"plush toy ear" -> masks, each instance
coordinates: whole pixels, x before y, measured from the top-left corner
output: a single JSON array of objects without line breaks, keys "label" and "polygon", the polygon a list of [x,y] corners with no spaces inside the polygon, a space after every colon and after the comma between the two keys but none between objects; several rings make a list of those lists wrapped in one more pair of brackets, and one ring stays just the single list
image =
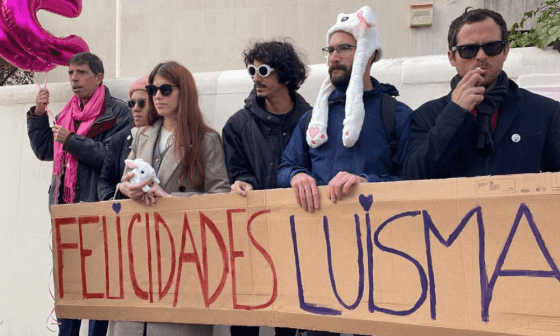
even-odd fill
[{"label": "plush toy ear", "polygon": [[125,159],[125,163],[129,168],[134,169],[138,168],[138,164],[132,160]]}]

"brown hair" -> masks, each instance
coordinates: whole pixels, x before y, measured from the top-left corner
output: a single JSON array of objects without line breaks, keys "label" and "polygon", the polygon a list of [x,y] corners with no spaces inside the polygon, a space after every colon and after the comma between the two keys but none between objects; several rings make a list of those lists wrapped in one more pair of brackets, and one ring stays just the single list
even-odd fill
[{"label": "brown hair", "polygon": [[448,46],[450,51],[457,43],[457,36],[460,30],[464,24],[469,23],[475,23],[483,21],[488,18],[492,18],[495,22],[500,28],[502,35],[502,40],[507,40],[509,35],[506,23],[501,14],[492,10],[486,9],[474,9],[469,6],[462,15],[452,21],[449,28],[448,35]]},{"label": "brown hair", "polygon": [[[181,170],[179,177],[181,181],[186,175],[194,187],[198,190],[202,189],[204,183],[205,169],[204,155],[202,147],[202,143],[206,132],[216,132],[206,124],[198,103],[198,94],[194,78],[188,69],[174,61],[161,63],[156,66],[151,73],[148,80],[148,84],[153,84],[154,78],[157,75],[161,76],[177,86],[179,91],[179,99],[177,125],[174,136],[173,146],[177,155],[183,155],[177,160],[180,160]],[[153,100],[152,96],[149,97],[150,107],[148,114],[148,121],[151,126],[158,117]]]}]

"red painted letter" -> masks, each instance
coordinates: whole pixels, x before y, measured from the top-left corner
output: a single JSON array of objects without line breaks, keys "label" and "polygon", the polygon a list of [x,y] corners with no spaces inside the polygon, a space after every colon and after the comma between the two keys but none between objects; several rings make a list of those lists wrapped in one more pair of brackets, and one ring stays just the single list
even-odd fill
[{"label": "red painted letter", "polygon": [[[179,293],[181,276],[182,268],[183,263],[188,262],[194,262],[197,268],[200,283],[204,298],[208,297],[207,291],[203,283],[204,283],[202,271],[196,247],[186,212],[185,211],[184,218],[184,222],[182,234],[182,240],[178,263],[178,267],[176,285],[173,303],[173,307],[177,306],[178,297]],[[186,235],[188,232],[193,248],[193,252],[189,253],[184,253],[186,242]]]},{"label": "red painted letter", "polygon": [[227,250],[223,239],[217,227],[203,212],[199,212],[200,216],[202,247],[203,258],[204,280],[204,286],[205,288],[204,293],[208,293],[209,291],[208,259],[207,252],[206,227],[207,225],[214,236],[220,250],[222,257],[222,276],[219,284],[215,292],[210,297],[206,296],[204,297],[206,309],[218,298],[224,287],[227,277],[228,269]]},{"label": "red painted letter", "polygon": [[227,212],[227,216],[229,237],[230,259],[231,266],[232,284],[232,291],[233,309],[241,309],[237,302],[236,283],[236,277],[235,258],[244,256],[244,252],[240,251],[236,251],[234,248],[233,225],[232,214],[237,213],[246,212],[246,209],[228,209]]},{"label": "red painted letter", "polygon": [[121,230],[120,221],[120,216],[116,216],[116,229],[118,249],[118,258],[119,264],[118,268],[119,272],[119,280],[120,296],[110,296],[109,281],[109,260],[108,237],[108,233],[106,220],[106,216],[103,216],[104,245],[105,251],[105,259],[106,281],[106,297],[109,299],[123,299],[124,297],[123,269],[122,248]]},{"label": "red painted letter", "polygon": [[135,293],[138,298],[145,300],[149,297],[147,292],[141,289],[138,283],[135,271],[134,264],[134,260],[132,244],[132,231],[135,220],[140,222],[141,218],[140,214],[137,213],[132,216],[128,229],[128,245],[129,263],[129,267],[132,286]]},{"label": "red painted letter", "polygon": [[86,299],[104,298],[104,293],[88,293],[87,290],[86,274],[85,263],[85,258],[92,255],[92,249],[84,249],[83,239],[82,226],[86,224],[99,224],[99,216],[80,216],[78,219],[79,236],[80,246],[81,272],[82,276],[82,288],[83,298]]},{"label": "red painted letter", "polygon": [[63,269],[64,267],[63,262],[62,249],[78,249],[78,243],[61,243],[60,225],[76,224],[78,220],[74,217],[70,218],[55,218],[55,233],[57,249],[58,267],[58,274],[59,294],[60,298],[64,298],[63,273]]},{"label": "red painted letter", "polygon": [[[168,226],[165,222],[160,214],[154,211],[155,228],[156,242],[157,264],[158,270],[158,284],[159,300],[163,300],[162,299],[168,292],[172,283],[174,275],[176,260],[176,256],[174,240],[172,236],[171,232]],[[162,225],[166,229],[170,244],[171,258],[171,262],[170,273],[165,286],[162,291],[161,248],[160,239],[160,235],[159,226]]]},{"label": "red painted letter", "polygon": [[254,219],[260,215],[267,213],[271,213],[269,209],[254,213],[250,218],[248,222],[247,229],[248,236],[252,243],[255,247],[263,256],[267,262],[270,266],[272,274],[273,285],[273,289],[271,297],[269,301],[264,304],[255,306],[240,306],[240,308],[250,310],[262,309],[267,307],[271,305],[275,301],[277,297],[277,276],[274,264],[271,257],[265,249],[255,240],[251,231],[251,226]]},{"label": "red painted letter", "polygon": [[145,227],[146,229],[147,251],[147,259],[149,288],[149,295],[150,303],[153,303],[153,289],[152,274],[151,245],[151,241],[149,227],[149,215],[147,212],[145,215],[146,219],[146,223]]}]

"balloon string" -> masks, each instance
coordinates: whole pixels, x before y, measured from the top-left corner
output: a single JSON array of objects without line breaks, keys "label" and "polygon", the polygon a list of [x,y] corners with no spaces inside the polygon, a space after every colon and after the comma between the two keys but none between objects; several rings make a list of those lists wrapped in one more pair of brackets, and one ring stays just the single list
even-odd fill
[{"label": "balloon string", "polygon": [[55,300],[55,298],[54,289],[51,287],[54,286],[54,273],[52,268],[49,275],[49,282],[48,287],[49,293],[54,302]]},{"label": "balloon string", "polygon": [[[53,307],[46,321],[45,325],[46,327],[49,331],[54,333],[58,331],[54,329],[51,329],[51,326],[58,326],[60,323],[57,321],[55,313],[55,307]],[[54,322],[49,322],[52,320]]]},{"label": "balloon string", "polygon": [[[54,115],[48,106],[48,104],[45,104],[45,109],[50,120],[54,123],[56,123],[56,119],[55,119]],[[43,87],[37,82],[37,79],[35,82],[39,89],[47,89],[48,72],[45,72]]]},{"label": "balloon string", "polygon": [[[58,330],[58,325],[60,325],[56,317],[54,305],[49,314],[45,323],[46,329],[55,334]],[[54,302],[55,300],[54,290],[50,287],[54,284],[54,268],[52,268],[49,274],[48,289],[51,297]],[[52,245],[51,247],[52,239],[52,228],[49,233],[49,248],[52,253]]]}]

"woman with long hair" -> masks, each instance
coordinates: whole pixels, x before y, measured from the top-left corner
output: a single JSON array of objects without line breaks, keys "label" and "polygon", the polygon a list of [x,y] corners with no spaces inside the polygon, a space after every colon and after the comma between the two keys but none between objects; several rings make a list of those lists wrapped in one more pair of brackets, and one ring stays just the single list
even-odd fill
[{"label": "woman with long hair", "polygon": [[[152,181],[147,181],[134,185],[129,182],[133,175],[130,168],[126,167],[123,176],[123,182],[119,184],[119,190],[124,196],[150,205],[156,202],[159,197],[190,195],[206,193],[228,193],[230,188],[225,165],[222,144],[219,134],[205,124],[198,102],[198,93],[192,74],[183,66],[175,62],[159,63],[150,74],[146,88],[149,98],[148,122],[150,126],[142,128],[134,138],[128,159],[132,160],[140,158],[152,165],[161,183],[153,183],[148,192],[142,191],[142,187]],[[109,335],[143,336],[166,335],[212,335],[213,326],[208,325],[111,321],[109,328]]]},{"label": "woman with long hair", "polygon": [[190,195],[202,193],[212,193],[229,192],[229,183],[224,161],[220,135],[205,124],[198,102],[198,93],[192,74],[183,66],[175,62],[159,63],[150,74],[146,88],[149,96],[148,127],[141,129],[132,144],[132,149],[128,159],[141,158],[153,166],[161,184],[154,183],[150,191],[143,193],[142,188],[146,182],[133,186],[129,181],[132,176],[131,168],[126,168],[123,175],[123,182],[119,186],[120,192],[129,198],[144,201],[148,204],[154,203],[158,197],[173,195]]}]

